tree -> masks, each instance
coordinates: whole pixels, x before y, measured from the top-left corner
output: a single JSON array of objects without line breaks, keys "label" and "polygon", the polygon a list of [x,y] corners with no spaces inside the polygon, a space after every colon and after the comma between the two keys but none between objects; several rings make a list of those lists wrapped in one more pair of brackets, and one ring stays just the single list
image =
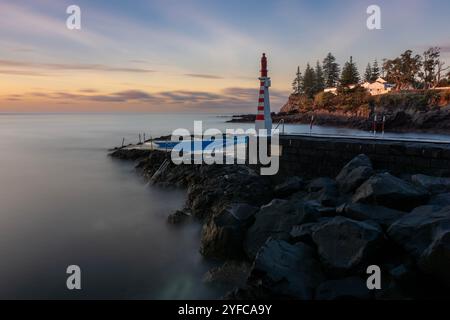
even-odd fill
[{"label": "tree", "polygon": [[326,88],[327,87],[336,87],[339,80],[340,68],[338,63],[336,63],[336,60],[332,53],[328,53],[328,55],[324,58],[323,63],[323,74]]},{"label": "tree", "polygon": [[411,87],[417,87],[417,78],[420,74],[422,63],[420,55],[413,55],[412,50],[407,50],[397,58],[390,60],[386,60],[383,66],[386,74],[387,81],[395,84],[395,88],[398,90],[407,89]]},{"label": "tree", "polygon": [[366,68],[364,76],[364,80],[367,82],[369,82],[373,81],[372,78],[373,80],[372,68],[370,64],[369,62]]},{"label": "tree", "polygon": [[325,82],[323,70],[319,62],[320,61],[317,61],[315,69],[315,93],[321,92],[324,90],[325,86]]},{"label": "tree", "polygon": [[295,79],[294,80],[292,84],[293,92],[295,94],[299,94],[303,93],[302,88],[302,83],[303,79],[302,78],[302,74],[300,71],[300,67],[298,66]]},{"label": "tree", "polygon": [[315,88],[316,82],[314,69],[310,67],[310,65],[308,62],[306,69],[305,68],[302,84],[302,90],[306,96],[310,97],[308,98],[313,98],[315,93]]},{"label": "tree", "polygon": [[442,78],[445,77],[444,72],[450,68],[448,67],[444,67],[445,64],[446,63],[440,60],[441,49],[438,47],[431,47],[423,53],[423,71],[419,74],[423,80],[424,84],[424,88],[427,89],[431,87],[434,88],[438,86],[441,82]]},{"label": "tree", "polygon": [[372,69],[371,74],[372,72],[372,81],[376,81],[381,75],[380,70],[378,63],[379,62],[375,59],[374,63],[373,61]]},{"label": "tree", "polygon": [[345,63],[344,67],[342,71],[341,80],[340,82],[341,86],[346,86],[358,83],[360,79],[358,70],[355,63],[354,64],[352,56],[351,56],[349,61]]},{"label": "tree", "polygon": [[420,72],[420,76],[423,80],[424,84],[424,88],[427,89],[433,86],[433,83],[436,77],[436,70],[440,62],[439,60],[440,54],[440,49],[436,47],[431,47],[423,53],[423,62],[422,66],[424,70]]}]

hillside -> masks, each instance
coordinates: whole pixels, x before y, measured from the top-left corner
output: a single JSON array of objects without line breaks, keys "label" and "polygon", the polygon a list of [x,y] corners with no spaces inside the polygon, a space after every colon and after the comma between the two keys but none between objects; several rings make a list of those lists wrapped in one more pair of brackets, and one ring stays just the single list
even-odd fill
[{"label": "hillside", "polygon": [[[314,115],[314,125],[354,128],[364,130],[372,130],[374,115],[377,114],[379,122],[384,115],[386,119],[385,126],[386,131],[405,131],[442,132],[450,133],[450,90],[439,90],[395,92],[377,96],[371,96],[361,87],[338,92],[338,96],[330,93],[318,93],[313,100],[302,95],[292,94],[279,113],[272,113],[274,124],[282,119],[287,123],[309,123]],[[231,122],[249,122],[255,120],[253,115],[235,117]]]}]

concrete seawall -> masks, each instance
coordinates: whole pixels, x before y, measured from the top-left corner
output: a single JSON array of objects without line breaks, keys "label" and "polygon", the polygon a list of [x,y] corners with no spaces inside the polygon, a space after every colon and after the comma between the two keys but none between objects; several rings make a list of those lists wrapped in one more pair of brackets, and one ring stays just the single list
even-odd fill
[{"label": "concrete seawall", "polygon": [[322,176],[335,177],[346,163],[362,152],[371,158],[375,169],[385,169],[395,174],[419,173],[437,176],[450,176],[450,144],[434,142],[417,142],[392,140],[328,137],[289,135],[282,135],[280,139],[281,148],[280,173],[287,175],[300,175],[313,177]]}]

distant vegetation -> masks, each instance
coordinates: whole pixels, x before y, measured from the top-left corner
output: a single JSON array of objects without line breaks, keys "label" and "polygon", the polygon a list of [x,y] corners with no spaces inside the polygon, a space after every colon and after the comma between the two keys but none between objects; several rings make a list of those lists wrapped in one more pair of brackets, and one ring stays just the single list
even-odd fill
[{"label": "distant vegetation", "polygon": [[[383,63],[381,69],[376,58],[372,64],[368,63],[362,80],[372,82],[381,76],[388,82],[394,85],[394,90],[414,90],[450,86],[450,76],[449,67],[440,59],[441,49],[437,47],[431,47],[421,55],[414,54],[412,50],[407,50],[398,57],[391,59],[383,59]],[[299,66],[292,84],[293,94],[298,95],[304,95],[309,98],[313,98],[317,94],[323,92],[324,88],[337,87],[345,87],[351,85],[358,85],[361,81],[360,74],[352,56],[344,65],[342,69],[331,52],[321,62],[317,61],[313,68],[308,61],[302,74]]]},{"label": "distant vegetation", "polygon": [[[314,67],[307,63],[303,74],[298,66],[292,86],[293,91],[290,101],[281,111],[286,112],[307,112],[319,109],[324,109],[330,112],[352,112],[363,111],[367,113],[370,104],[383,107],[394,106],[419,110],[435,106],[444,106],[450,103],[450,90],[430,90],[440,87],[450,86],[450,70],[440,58],[441,50],[437,47],[432,47],[425,51],[422,55],[414,54],[412,50],[407,50],[398,57],[391,59],[383,59],[381,69],[377,59],[367,65],[362,79],[352,56],[344,65],[342,69],[331,52],[321,62],[317,61]],[[373,82],[380,77],[384,78],[389,83],[393,85],[393,89],[390,93],[377,96],[371,96],[366,89],[360,86],[361,82]],[[325,88],[336,87],[336,94],[329,92],[324,92]]]}]

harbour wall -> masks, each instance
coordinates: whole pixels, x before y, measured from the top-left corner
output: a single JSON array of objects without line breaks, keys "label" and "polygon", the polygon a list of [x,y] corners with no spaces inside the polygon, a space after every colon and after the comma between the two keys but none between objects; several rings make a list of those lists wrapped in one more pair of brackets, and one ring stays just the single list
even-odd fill
[{"label": "harbour wall", "polygon": [[330,137],[299,135],[281,135],[280,140],[281,149],[280,166],[280,174],[285,175],[298,175],[315,177],[320,176],[335,177],[346,163],[359,154],[366,154],[372,161],[375,169],[387,170],[395,174],[414,174],[418,173],[436,176],[450,176],[450,143],[436,142],[391,140],[367,138]]}]

